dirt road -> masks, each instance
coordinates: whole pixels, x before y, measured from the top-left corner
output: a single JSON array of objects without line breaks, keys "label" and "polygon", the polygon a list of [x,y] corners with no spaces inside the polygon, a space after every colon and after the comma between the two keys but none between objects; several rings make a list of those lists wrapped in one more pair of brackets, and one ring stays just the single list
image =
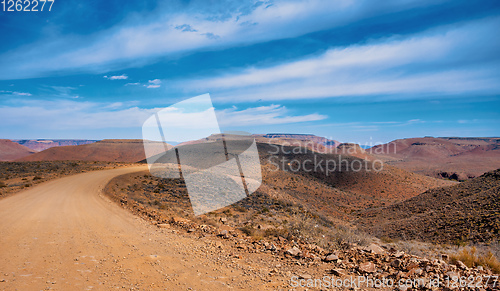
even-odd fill
[{"label": "dirt road", "polygon": [[145,167],[135,167],[83,173],[47,182],[0,201],[0,290],[107,290],[111,289],[142,290],[211,290],[231,288],[239,288],[259,290],[273,288],[267,280],[257,280],[245,270],[230,262],[225,262],[224,250],[213,246],[213,242],[187,236],[153,226],[116,205],[102,195],[101,190],[112,177],[145,169]]}]

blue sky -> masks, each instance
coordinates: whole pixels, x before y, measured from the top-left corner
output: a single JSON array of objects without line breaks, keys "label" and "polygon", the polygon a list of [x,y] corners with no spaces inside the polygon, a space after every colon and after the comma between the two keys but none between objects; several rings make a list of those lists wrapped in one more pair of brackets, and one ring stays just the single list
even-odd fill
[{"label": "blue sky", "polygon": [[39,138],[141,138],[141,124],[154,112],[187,98],[210,93],[222,129],[261,133],[278,132],[311,133],[339,140],[366,144],[418,136],[499,136],[500,106],[500,1],[387,1],[319,0],[301,1],[56,1],[50,12],[0,12],[0,114],[2,122],[0,137],[14,139]]}]

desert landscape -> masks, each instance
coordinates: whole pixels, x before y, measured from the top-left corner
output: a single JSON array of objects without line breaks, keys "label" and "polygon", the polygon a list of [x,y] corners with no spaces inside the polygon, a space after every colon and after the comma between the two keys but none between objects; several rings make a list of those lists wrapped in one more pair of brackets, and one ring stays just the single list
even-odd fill
[{"label": "desert landscape", "polygon": [[0,10],[0,291],[75,290],[195,290],[200,291],[241,290],[500,291],[500,22],[500,1],[482,0],[384,0],[186,0],[108,1],[2,0]]},{"label": "desert landscape", "polygon": [[[108,289],[123,288],[131,290],[156,289],[209,290],[224,288],[272,290],[289,288],[292,280],[307,282],[310,278],[356,278],[404,280],[422,278],[440,278],[443,282],[455,276],[475,277],[494,276],[500,273],[499,212],[500,170],[490,170],[496,147],[483,145],[485,139],[469,139],[470,145],[460,144],[470,155],[477,154],[475,167],[484,172],[459,182],[453,177],[437,175],[432,171],[422,173],[421,168],[404,169],[385,152],[380,153],[380,148],[389,148],[390,144],[373,147],[365,150],[354,144],[329,143],[326,152],[324,139],[314,136],[256,135],[262,174],[262,184],[255,193],[232,205],[198,216],[194,216],[184,179],[157,178],[149,173],[141,140],[107,140],[79,145],[60,145],[26,155],[29,150],[4,142],[8,158],[17,153],[16,160],[1,163],[2,170],[0,194],[1,287],[6,290],[15,289]],[[282,160],[304,161],[315,157],[321,161],[338,160],[365,162],[362,170],[354,171],[341,167],[330,172],[326,166],[317,171],[293,170],[292,164],[275,162]],[[439,146],[441,158],[457,159],[457,145],[444,143]],[[387,159],[382,170],[375,172],[370,170],[379,156]],[[431,279],[414,288],[421,290],[434,290]],[[440,159],[434,164],[427,160],[428,168],[443,171]],[[435,142],[426,148],[419,144],[421,152],[435,151]],[[481,289],[497,290],[492,280]],[[394,141],[394,143],[415,144],[414,139]],[[184,146],[200,149],[200,143],[190,143]],[[404,153],[400,156],[412,161],[412,155]],[[205,142],[212,143],[217,138],[210,138]],[[373,291],[381,288],[360,288]],[[462,290],[477,290],[474,286]]]}]

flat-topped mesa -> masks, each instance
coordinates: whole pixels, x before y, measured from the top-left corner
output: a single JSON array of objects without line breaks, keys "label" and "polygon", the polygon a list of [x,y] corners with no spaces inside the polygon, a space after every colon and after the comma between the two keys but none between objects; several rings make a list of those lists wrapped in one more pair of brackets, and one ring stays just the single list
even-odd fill
[{"label": "flat-topped mesa", "polygon": [[75,139],[20,139],[18,140],[12,140],[12,141],[29,148],[37,152],[45,150],[52,147],[63,146],[73,146],[93,143],[99,141],[97,140]]},{"label": "flat-topped mesa", "polygon": [[336,152],[339,154],[346,153],[344,154],[355,153],[365,153],[365,150],[361,148],[359,144],[351,143],[341,143],[337,148]]},{"label": "flat-topped mesa", "polygon": [[318,137],[312,134],[302,134],[284,133],[268,133],[268,134],[261,135],[266,138],[298,138],[298,139],[302,138],[313,137]]},{"label": "flat-topped mesa", "polygon": [[[142,144],[144,141],[141,139],[104,139],[96,142],[99,144],[108,143],[114,144],[119,143],[138,143]],[[148,142],[147,140],[146,142]]]},{"label": "flat-topped mesa", "polygon": [[309,149],[313,151],[324,153],[331,153],[333,149],[337,147],[340,143],[338,141],[318,136],[311,134],[302,134],[280,133],[270,133],[266,134],[253,134],[257,142],[274,144],[297,147],[304,147]]},{"label": "flat-topped mesa", "polygon": [[[69,160],[96,161],[121,162],[138,162],[145,159],[144,142],[149,143],[158,143],[163,145],[165,143],[161,143],[153,141],[144,141],[141,139],[106,139],[94,143],[74,146],[65,146],[53,147],[18,160],[21,161],[46,161]],[[165,147],[158,147],[160,151],[164,151]],[[172,146],[165,144],[169,148]]]}]

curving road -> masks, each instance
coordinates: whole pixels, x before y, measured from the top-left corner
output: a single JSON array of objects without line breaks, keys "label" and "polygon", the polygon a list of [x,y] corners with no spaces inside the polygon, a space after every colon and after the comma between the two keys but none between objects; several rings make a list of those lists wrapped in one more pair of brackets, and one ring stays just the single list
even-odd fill
[{"label": "curving road", "polygon": [[241,272],[220,264],[215,264],[216,258],[211,255],[211,243],[152,226],[111,202],[102,195],[101,191],[109,180],[116,176],[136,171],[145,170],[145,167],[131,167],[78,174],[43,183],[13,196],[0,200],[0,290],[40,290],[44,289],[67,290],[106,290],[120,288],[131,290],[185,290],[189,288],[196,290],[213,290],[231,286],[241,279],[248,283],[248,279],[241,278]]}]

